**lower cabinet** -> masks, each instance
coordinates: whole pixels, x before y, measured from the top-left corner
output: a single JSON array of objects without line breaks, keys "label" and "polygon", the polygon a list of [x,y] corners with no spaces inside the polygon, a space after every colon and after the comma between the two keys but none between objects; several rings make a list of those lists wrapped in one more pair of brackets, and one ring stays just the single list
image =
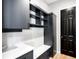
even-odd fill
[{"label": "lower cabinet", "polygon": [[33,51],[30,52],[25,54],[15,59],[33,59]]},{"label": "lower cabinet", "polygon": [[[38,57],[37,59],[49,59],[49,56],[50,58],[53,54],[53,47],[50,48],[45,52]],[[33,59],[33,51],[31,51],[27,53],[15,59]]]},{"label": "lower cabinet", "polygon": [[49,59],[49,58],[51,55],[53,53],[51,48],[53,47],[49,48],[51,49],[49,49],[36,59]]},{"label": "lower cabinet", "polygon": [[48,52],[43,53],[40,57],[36,58],[38,59],[49,59],[49,57]]}]

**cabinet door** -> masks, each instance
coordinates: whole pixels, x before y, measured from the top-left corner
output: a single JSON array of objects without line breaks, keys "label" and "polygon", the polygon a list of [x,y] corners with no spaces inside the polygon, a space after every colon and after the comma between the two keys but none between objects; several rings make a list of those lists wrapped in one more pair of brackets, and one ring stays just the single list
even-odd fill
[{"label": "cabinet door", "polygon": [[47,17],[47,22],[44,22],[44,25],[48,25],[44,28],[44,44],[49,45],[53,46],[52,45],[53,41],[53,26],[52,15],[50,13]]},{"label": "cabinet door", "polygon": [[25,54],[15,59],[33,59],[33,51],[30,52]]},{"label": "cabinet door", "polygon": [[56,36],[57,38],[56,33],[56,15],[54,14],[52,15],[53,19],[53,53],[52,51],[53,55],[53,57],[56,53],[56,48],[57,44],[56,41],[57,43]]},{"label": "cabinet door", "polygon": [[50,53],[46,52],[44,53],[38,58],[36,59],[49,59],[49,54]]},{"label": "cabinet door", "polygon": [[2,23],[3,27],[4,30],[4,28],[7,29],[19,29],[28,28],[29,24],[29,18],[30,20],[29,15],[29,0],[3,0],[3,17],[2,21],[3,25]]}]

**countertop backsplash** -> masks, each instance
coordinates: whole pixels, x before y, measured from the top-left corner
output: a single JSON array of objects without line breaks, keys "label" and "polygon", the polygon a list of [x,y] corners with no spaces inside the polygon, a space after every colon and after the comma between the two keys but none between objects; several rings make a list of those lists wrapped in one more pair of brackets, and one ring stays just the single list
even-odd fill
[{"label": "countertop backsplash", "polygon": [[[12,32],[6,33],[2,33],[2,45],[3,49],[8,48],[6,47],[11,47],[15,46],[15,44],[19,42],[24,41],[28,43],[29,43],[33,42],[34,44],[33,45],[35,46],[36,43],[37,45],[36,47],[43,44],[44,40],[44,28],[31,28],[27,30],[23,30],[22,32]],[[34,42],[35,42],[35,43],[34,43]]]}]

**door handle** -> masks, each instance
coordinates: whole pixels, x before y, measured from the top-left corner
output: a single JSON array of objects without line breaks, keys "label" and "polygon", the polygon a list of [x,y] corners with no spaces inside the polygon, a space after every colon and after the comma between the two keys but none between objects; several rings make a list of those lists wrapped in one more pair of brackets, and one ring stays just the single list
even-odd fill
[{"label": "door handle", "polygon": [[72,42],[72,40],[68,40],[71,42]]},{"label": "door handle", "polygon": [[73,38],[73,35],[69,35],[68,37]]}]

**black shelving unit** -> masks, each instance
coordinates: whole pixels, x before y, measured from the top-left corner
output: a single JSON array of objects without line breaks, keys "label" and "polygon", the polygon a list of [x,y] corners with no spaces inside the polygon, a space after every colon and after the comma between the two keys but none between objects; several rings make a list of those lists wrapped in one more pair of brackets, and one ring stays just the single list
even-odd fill
[{"label": "black shelving unit", "polygon": [[[48,15],[49,14],[47,14],[43,11],[37,7],[36,7],[31,4],[30,5],[30,18],[36,19],[34,21],[34,23],[30,23],[30,27],[43,27],[48,26],[43,23],[47,23],[48,18],[47,20]],[[29,20],[32,21],[32,20],[33,19]]]},{"label": "black shelving unit", "polygon": [[[57,53],[54,50],[56,50],[56,39],[55,36],[56,36],[56,25],[55,24],[56,23],[56,15],[54,15],[53,13],[50,13],[49,14],[45,12],[42,9],[36,6],[36,7],[31,4],[30,4],[30,11],[31,13],[30,13],[30,18],[32,18],[30,23],[30,27],[44,28],[44,43],[45,45],[50,45],[51,47],[50,51],[46,52],[40,56],[39,58],[36,59],[48,59],[50,56],[55,55]],[[54,49],[53,47],[55,47]],[[51,51],[52,53],[50,53]],[[32,22],[32,21],[34,21]],[[34,23],[33,22],[34,22]],[[42,24],[43,23],[43,24]],[[50,55],[49,55],[50,54]]]},{"label": "black shelving unit", "polygon": [[30,14],[31,19],[32,18],[36,18],[34,17],[39,18],[41,19],[39,20],[47,21],[47,19],[44,19],[36,15]]}]

